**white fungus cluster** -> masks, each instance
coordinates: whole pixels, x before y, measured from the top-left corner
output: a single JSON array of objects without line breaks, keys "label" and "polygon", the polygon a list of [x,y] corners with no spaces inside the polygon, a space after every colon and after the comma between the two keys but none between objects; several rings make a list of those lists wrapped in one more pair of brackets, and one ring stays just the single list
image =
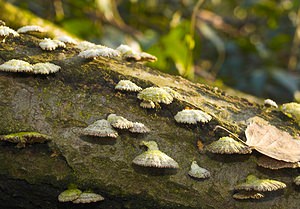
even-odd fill
[{"label": "white fungus cluster", "polygon": [[153,62],[157,61],[157,58],[154,56],[148,53],[144,52],[138,52],[134,51],[131,47],[127,45],[122,44],[115,49],[118,51],[119,51],[123,59],[127,61],[144,62]]},{"label": "white fungus cluster", "polygon": [[95,48],[88,49],[81,52],[80,52],[78,56],[82,58],[89,59],[93,59],[99,57],[100,57],[112,58],[120,56],[120,53],[116,50],[112,49],[108,47],[93,47]]},{"label": "white fungus cluster", "polygon": [[60,36],[55,39],[58,40],[66,44],[77,44],[77,41],[74,39],[70,37],[65,35],[66,36]]},{"label": "white fungus cluster", "polygon": [[33,65],[25,61],[16,59],[12,59],[0,65],[0,71],[9,72],[21,72],[37,74],[46,74],[55,73],[59,71],[60,70],[60,66],[48,62],[44,63],[37,63]]},{"label": "white fungus cluster", "polygon": [[186,109],[177,113],[174,117],[174,120],[175,118],[176,122],[181,123],[193,124],[197,124],[197,122],[207,123],[208,122],[212,119],[212,117],[206,113],[200,110]]},{"label": "white fungus cluster", "polygon": [[50,51],[54,50],[59,47],[62,48],[66,48],[66,47],[65,43],[58,40],[53,40],[49,38],[44,38],[43,41],[40,42],[39,45],[43,50],[47,50]]},{"label": "white fungus cluster", "polygon": [[19,36],[18,32],[17,32],[14,30],[6,26],[2,26],[4,25],[0,26],[0,36],[3,37],[2,42],[5,42],[6,37],[7,37],[11,35],[14,37],[18,37]]},{"label": "white fungus cluster", "polygon": [[115,85],[115,89],[123,91],[126,91],[137,92],[142,90],[143,89],[131,81],[129,80],[120,80],[116,86]]}]

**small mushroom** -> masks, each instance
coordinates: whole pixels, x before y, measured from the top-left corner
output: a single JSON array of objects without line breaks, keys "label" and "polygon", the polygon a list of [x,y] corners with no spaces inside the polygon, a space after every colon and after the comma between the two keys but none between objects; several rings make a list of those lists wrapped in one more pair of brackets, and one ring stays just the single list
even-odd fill
[{"label": "small mushroom", "polygon": [[82,191],[77,188],[76,187],[76,186],[72,184],[70,185],[69,185],[68,189],[60,193],[58,197],[59,202],[68,202],[73,201],[77,199],[78,199],[82,192]]},{"label": "small mushroom", "polygon": [[36,74],[46,74],[55,73],[59,71],[60,70],[60,66],[47,62],[45,63],[37,63],[33,65],[33,73]]},{"label": "small mushroom", "polygon": [[197,122],[207,123],[208,122],[212,119],[212,117],[206,113],[200,110],[186,109],[183,110],[177,113],[174,117],[174,120],[175,118],[176,122],[181,123],[193,124],[197,124]]},{"label": "small mushroom", "polygon": [[14,143],[16,143],[18,148],[24,148],[26,144],[41,143],[51,140],[51,139],[52,138],[47,135],[36,132],[18,132],[20,133],[16,133],[5,135],[0,136],[0,140],[9,142]]},{"label": "small mushroom", "polygon": [[234,194],[233,193],[233,198],[236,199],[242,200],[249,199],[260,199],[264,197],[265,197],[265,195],[256,191],[240,191],[238,192]]},{"label": "small mushroom", "polygon": [[191,168],[189,172],[188,173],[190,176],[195,178],[202,179],[209,178],[211,176],[210,172],[206,169],[199,166],[196,161],[193,161],[191,165]]},{"label": "small mushroom", "polygon": [[113,128],[107,120],[102,119],[95,122],[82,130],[82,134],[85,135],[90,136],[107,137],[116,138],[118,137],[118,133]]},{"label": "small mushroom", "polygon": [[45,32],[44,28],[41,27],[37,25],[26,25],[28,26],[24,26],[18,29],[17,32],[20,33],[25,33],[34,32],[38,32],[40,33]]},{"label": "small mushroom", "polygon": [[264,105],[268,107],[271,107],[278,108],[278,106],[276,102],[270,99],[266,99],[265,101],[264,99]]},{"label": "small mushroom", "polygon": [[163,89],[158,87],[150,87],[143,90],[137,95],[138,99],[143,100],[143,102],[147,102],[149,103],[153,102],[155,105],[159,105],[157,104],[160,103],[168,104],[172,103],[173,99],[173,97],[167,92]]},{"label": "small mushroom", "polygon": [[292,103],[286,103],[282,105],[281,109],[283,113],[289,117],[294,119],[298,124],[300,127],[300,104],[299,104],[295,102],[290,102]]},{"label": "small mushroom", "polygon": [[115,89],[125,91],[137,92],[142,90],[142,88],[137,85],[129,80],[120,80],[116,86],[115,85]]},{"label": "small mushroom", "polygon": [[274,180],[268,179],[258,179],[256,176],[252,175],[248,175],[246,179],[246,182],[244,183],[239,184],[234,187],[235,190],[243,190],[250,191],[254,190],[260,192],[271,191],[275,191],[277,190],[286,188],[286,184],[282,182]]},{"label": "small mushroom", "polygon": [[1,65],[0,66],[0,71],[9,72],[26,72],[28,73],[33,72],[33,66],[29,63],[25,61],[16,59],[13,59],[6,62]]},{"label": "small mushroom", "polygon": [[294,183],[299,186],[300,186],[300,176],[298,176],[294,179]]},{"label": "small mushroom", "polygon": [[112,126],[115,128],[122,129],[128,129],[133,127],[133,122],[132,122],[121,116],[117,116],[116,114],[110,114],[109,116],[108,114],[107,120],[110,124]]},{"label": "small mushroom", "polygon": [[85,191],[81,193],[78,198],[72,201],[72,202],[76,204],[83,203],[83,204],[102,201],[104,200],[104,197],[98,194],[94,193],[91,191]]},{"label": "small mushroom", "polygon": [[206,146],[206,150],[213,153],[224,154],[249,154],[252,152],[251,148],[237,141],[230,137],[223,137],[218,140],[213,142],[210,144]]},{"label": "small mushroom", "polygon": [[159,150],[158,147],[157,143],[154,141],[143,141],[142,140],[141,145],[145,146],[149,149],[146,151],[134,158],[133,163],[139,166],[147,167],[162,168],[172,168],[176,169],[180,167],[179,166],[177,162],[167,155]]},{"label": "small mushroom", "polygon": [[139,54],[140,58],[140,60],[138,61],[144,62],[145,61],[149,62],[153,62],[157,61],[157,57],[154,56],[148,53],[144,52],[143,52]]},{"label": "small mushroom", "polygon": [[262,167],[274,170],[276,170],[284,168],[299,168],[300,166],[300,162],[294,162],[296,163],[291,162],[287,162],[268,157],[268,156],[263,155],[257,159],[257,165]]},{"label": "small mushroom", "polygon": [[146,133],[150,132],[150,129],[143,124],[144,123],[134,122],[133,125],[133,127],[129,128],[129,131],[133,133]]}]

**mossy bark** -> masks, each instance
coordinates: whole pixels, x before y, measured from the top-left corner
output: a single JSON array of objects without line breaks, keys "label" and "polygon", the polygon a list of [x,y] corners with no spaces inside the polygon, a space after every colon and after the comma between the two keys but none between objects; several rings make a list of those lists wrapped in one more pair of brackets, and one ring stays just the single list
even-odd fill
[{"label": "mossy bark", "polygon": [[[212,87],[190,82],[182,78],[165,74],[139,64],[127,63],[112,59],[85,60],[78,57],[78,50],[71,46],[66,49],[61,49],[49,52],[43,51],[38,47],[39,39],[29,35],[22,35],[17,38],[9,38],[0,45],[0,63],[12,59],[21,59],[31,63],[50,62],[61,66],[61,71],[53,75],[30,75],[18,73],[0,73],[0,135],[24,131],[36,131],[52,136],[52,141],[46,144],[31,145],[20,150],[8,143],[2,143],[0,149],[1,205],[6,208],[51,208],[80,207],[56,202],[58,194],[65,189],[69,183],[76,183],[82,190],[91,189],[107,198],[101,203],[93,203],[90,208],[259,208],[296,208],[299,204],[300,194],[292,183],[293,178],[297,175],[297,170],[268,171],[257,167],[255,161],[258,153],[244,156],[225,156],[199,152],[195,144],[200,139],[205,145],[226,134],[225,132],[212,132],[215,125],[221,125],[243,137],[247,118],[258,115],[294,135],[300,134],[298,125],[279,112],[267,110],[242,98],[234,97]],[[119,137],[115,140],[106,140],[84,137],[79,134],[80,130],[96,120],[105,118],[110,113],[114,113],[133,121],[141,122],[151,128],[151,133],[144,135],[131,134],[125,131],[119,132]],[[140,108],[136,93],[124,93],[113,90],[119,79],[129,79],[144,88],[152,86],[169,86],[183,95],[183,99],[174,101],[171,105],[162,105],[161,109],[147,110]],[[287,183],[288,187],[284,192],[271,194],[264,201],[237,201],[232,198],[232,188],[239,182],[243,181],[249,173],[262,178],[273,178]],[[133,166],[131,161],[143,151],[139,146],[140,140],[156,140],[161,150],[177,161],[181,167],[175,172],[151,170]],[[214,117],[208,125],[196,126],[177,125],[173,116],[185,107],[201,109]],[[210,180],[196,181],[188,177],[187,173],[193,159],[212,173]]]}]

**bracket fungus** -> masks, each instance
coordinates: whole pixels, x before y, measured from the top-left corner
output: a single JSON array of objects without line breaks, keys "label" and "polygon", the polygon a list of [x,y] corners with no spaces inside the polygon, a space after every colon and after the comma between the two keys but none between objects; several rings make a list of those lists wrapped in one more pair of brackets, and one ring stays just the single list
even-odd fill
[{"label": "bracket fungus", "polygon": [[171,168],[175,169],[179,168],[179,166],[177,162],[173,159],[164,153],[159,150],[158,147],[157,143],[154,141],[142,141],[140,145],[146,146],[149,149],[146,151],[134,158],[133,163],[134,164],[140,166],[146,167],[161,168]]},{"label": "bracket fungus", "polygon": [[278,130],[275,126],[271,125],[263,119],[256,116],[250,119],[249,120],[249,124],[245,130],[245,134],[247,139],[246,144],[252,148],[265,155],[275,159],[293,163],[300,161],[300,140],[295,139],[288,133],[284,131]]},{"label": "bracket fungus", "polygon": [[143,89],[131,81],[129,80],[120,80],[116,86],[115,85],[115,89],[123,91],[125,91],[138,92],[142,90]]},{"label": "bracket fungus", "polygon": [[283,161],[274,159],[263,155],[257,159],[257,164],[258,166],[270,169],[275,170],[286,168],[300,168],[300,162],[293,162],[295,163],[287,162]]},{"label": "bracket fungus", "polygon": [[268,107],[271,107],[278,108],[278,106],[276,102],[270,99],[266,99],[265,101],[264,99],[264,105]]},{"label": "bracket fungus", "polygon": [[77,41],[74,39],[70,37],[65,35],[66,36],[60,36],[55,39],[58,40],[66,44],[75,44],[73,45],[77,44]]},{"label": "bracket fungus", "polygon": [[153,105],[154,104],[156,105],[154,106],[159,106],[159,103],[169,104],[172,103],[173,99],[173,97],[167,92],[163,89],[158,87],[149,87],[145,89],[138,93],[137,98],[141,100],[142,100],[143,103],[140,104],[141,107],[148,108],[154,108]]},{"label": "bracket fungus", "polygon": [[199,166],[196,161],[193,161],[191,165],[191,168],[189,172],[188,171],[189,176],[194,177],[192,178],[202,179],[209,178],[211,176],[210,172],[206,169]]},{"label": "bracket fungus", "polygon": [[233,193],[233,198],[236,199],[242,200],[249,199],[260,199],[264,197],[265,197],[265,195],[259,192],[255,191],[240,191],[238,192],[234,194]]},{"label": "bracket fungus", "polygon": [[18,29],[17,32],[20,33],[24,33],[37,32],[41,33],[45,32],[45,29],[37,25],[26,25],[28,26],[24,26]]},{"label": "bracket fungus", "polygon": [[133,122],[128,120],[125,118],[121,116],[117,116],[116,114],[110,114],[109,116],[108,114],[107,120],[110,124],[112,126],[115,128],[122,129],[128,129],[133,127]]},{"label": "bracket fungus", "polygon": [[88,49],[80,52],[78,56],[82,58],[89,59],[94,59],[98,57],[101,57],[112,58],[120,56],[119,52],[116,50],[109,48],[110,47],[100,46],[102,47]]},{"label": "bracket fungus", "polygon": [[299,186],[300,186],[300,176],[298,176],[294,179],[294,183]]},{"label": "bracket fungus", "polygon": [[36,74],[46,74],[55,73],[59,71],[60,70],[60,66],[47,62],[45,63],[37,63],[33,65],[33,73]]},{"label": "bracket fungus", "polygon": [[273,191],[286,188],[286,184],[282,182],[276,180],[266,179],[260,179],[253,175],[248,175],[246,179],[246,182],[244,183],[239,184],[234,187],[235,190],[241,190],[252,191],[252,190],[260,192]]},{"label": "bracket fungus", "polygon": [[181,99],[182,97],[182,95],[171,88],[166,86],[164,87],[160,87],[163,89],[168,93],[174,98],[177,99]]},{"label": "bracket fungus", "polygon": [[14,30],[6,26],[1,25],[0,28],[0,36],[3,37],[2,42],[5,42],[6,37],[8,37],[10,35],[14,36],[12,37],[17,37],[19,36],[18,32],[17,32]]},{"label": "bracket fungus", "polygon": [[153,62],[157,61],[157,57],[154,56],[148,53],[144,52],[138,52],[134,51],[131,47],[127,45],[122,44],[115,49],[120,52],[120,54],[124,60],[128,61],[141,62]]},{"label": "bracket fungus", "polygon": [[299,104],[295,102],[290,102],[292,103],[287,103],[282,105],[281,109],[283,113],[289,117],[294,119],[298,124],[300,127],[300,104]]},{"label": "bracket fungus", "polygon": [[206,113],[200,110],[186,109],[183,110],[177,113],[174,117],[174,120],[175,118],[176,122],[181,123],[193,124],[197,124],[197,122],[207,123],[208,122],[212,119],[212,117]]},{"label": "bracket fungus", "polygon": [[104,199],[104,197],[98,194],[94,193],[91,191],[85,191],[81,193],[77,199],[71,201],[76,204],[83,203],[83,204],[96,202],[103,201]]},{"label": "bracket fungus", "polygon": [[206,150],[213,153],[226,154],[249,154],[252,152],[251,148],[246,145],[245,145],[242,143],[237,141],[230,137],[221,137],[219,140],[215,141],[210,144],[206,146]]},{"label": "bracket fungus", "polygon": [[106,137],[117,138],[118,136],[118,135],[117,131],[115,131],[108,121],[104,119],[103,119],[95,122],[82,130],[81,134],[89,136]]},{"label": "bracket fungus", "polygon": [[0,71],[9,72],[32,72],[33,70],[33,66],[29,63],[25,61],[16,59],[13,59],[6,62],[1,65],[0,66]]},{"label": "bracket fungus", "polygon": [[133,125],[133,127],[129,128],[129,131],[133,133],[146,133],[150,132],[150,129],[142,123],[136,122],[134,122]]},{"label": "bracket fungus", "polygon": [[62,42],[58,40],[53,40],[49,38],[44,38],[39,44],[40,48],[44,49],[42,50],[46,50],[50,51],[54,50],[59,47],[64,48],[66,47],[65,43]]},{"label": "bracket fungus", "polygon": [[5,141],[13,143],[16,143],[18,148],[23,148],[27,145],[25,144],[42,143],[43,143],[52,139],[47,135],[36,132],[18,132],[20,133],[16,133],[5,135],[1,135],[0,138],[1,141]]},{"label": "bracket fungus", "polygon": [[68,186],[70,187],[66,190],[60,193],[58,197],[59,202],[68,202],[73,201],[79,198],[80,194],[83,192],[77,188],[73,185],[72,186]]}]

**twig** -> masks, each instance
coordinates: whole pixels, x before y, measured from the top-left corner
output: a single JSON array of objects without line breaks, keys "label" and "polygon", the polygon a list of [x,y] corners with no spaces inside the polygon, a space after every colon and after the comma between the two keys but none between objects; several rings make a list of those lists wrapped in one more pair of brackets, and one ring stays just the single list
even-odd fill
[{"label": "twig", "polygon": [[220,129],[221,129],[227,132],[237,139],[239,141],[245,145],[248,146],[243,140],[238,137],[238,136],[227,129],[219,125],[218,125],[214,128],[213,132],[214,131],[219,128]]}]

